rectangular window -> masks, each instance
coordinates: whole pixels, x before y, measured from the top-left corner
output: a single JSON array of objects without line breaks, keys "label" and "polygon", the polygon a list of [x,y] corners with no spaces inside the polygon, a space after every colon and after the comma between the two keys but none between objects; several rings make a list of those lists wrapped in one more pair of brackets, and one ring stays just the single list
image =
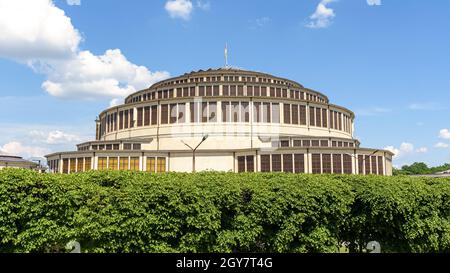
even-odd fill
[{"label": "rectangular window", "polygon": [[241,118],[242,122],[248,122],[250,121],[249,118],[250,113],[249,108],[249,103],[247,102],[241,102]]},{"label": "rectangular window", "polygon": [[70,161],[70,173],[72,173],[76,172],[76,160],[75,158],[71,158]]},{"label": "rectangular window", "polygon": [[322,167],[323,173],[330,174],[331,172],[331,154],[322,154]]},{"label": "rectangular window", "polygon": [[222,122],[229,122],[230,120],[230,103],[226,101],[222,101],[221,105],[222,113]]},{"label": "rectangular window", "polygon": [[283,154],[283,172],[293,172],[293,165],[292,154]]},{"label": "rectangular window", "polygon": [[257,123],[261,122],[261,103],[259,102],[255,102],[253,103],[254,107],[254,114],[253,121],[255,122],[259,122]]},{"label": "rectangular window", "polygon": [[315,174],[320,174],[321,172],[321,158],[320,154],[312,154],[312,173]]},{"label": "rectangular window", "polygon": [[301,147],[301,140],[294,140],[293,142],[293,146],[296,147]]},{"label": "rectangular window", "polygon": [[303,145],[301,146],[306,147],[310,147],[311,145],[311,141],[309,140],[303,140],[302,143]]},{"label": "rectangular window", "polygon": [[151,106],[151,123],[152,125],[156,125],[158,121],[158,112],[157,105],[153,105],[155,106]]},{"label": "rectangular window", "polygon": [[257,97],[260,96],[260,87],[258,86],[254,86],[253,89],[253,96]]},{"label": "rectangular window", "polygon": [[227,96],[231,95],[229,93],[229,86],[227,85],[223,85],[223,91],[222,89],[223,96]]},{"label": "rectangular window", "polygon": [[237,92],[236,94],[236,87],[237,86],[234,85],[230,86],[230,96],[236,96]]},{"label": "rectangular window", "polygon": [[206,86],[206,96],[212,96],[212,86]]},{"label": "rectangular window", "polygon": [[295,173],[304,173],[305,171],[305,165],[304,158],[304,154],[294,154],[294,167]]},{"label": "rectangular window", "polygon": [[190,86],[189,93],[190,98],[191,97],[195,97],[195,88],[193,85],[191,88]]},{"label": "rectangular window", "polygon": [[209,102],[209,122],[217,122],[217,103],[215,102]]},{"label": "rectangular window", "polygon": [[273,154],[272,157],[272,171],[275,172],[281,172],[281,155],[279,154]]},{"label": "rectangular window", "polygon": [[262,103],[262,122],[265,123],[269,123],[270,121],[270,103]]},{"label": "rectangular window", "polygon": [[270,172],[270,155],[261,155],[261,172]]},{"label": "rectangular window", "polygon": [[274,87],[270,87],[270,97],[275,97],[275,88]]},{"label": "rectangular window", "polygon": [[261,96],[265,96],[263,97],[267,96],[267,87],[263,86],[261,88]]},{"label": "rectangular window", "polygon": [[141,143],[134,143],[132,146],[133,150],[141,150]]},{"label": "rectangular window", "polygon": [[199,86],[199,95],[200,97],[204,97],[205,95],[205,87],[203,86]]},{"label": "rectangular window", "polygon": [[289,104],[283,104],[284,123],[287,124],[291,124],[291,105]]},{"label": "rectangular window", "polygon": [[150,107],[148,106],[144,108],[144,126],[149,126],[150,124]]},{"label": "rectangular window", "polygon": [[323,147],[328,147],[328,140],[321,140],[320,142],[320,146]]},{"label": "rectangular window", "polygon": [[214,85],[216,86],[213,86],[213,96],[219,96],[220,95],[220,91],[218,90],[220,90],[218,85]]},{"label": "rectangular window", "polygon": [[119,129],[122,130],[123,128],[123,113],[124,115],[123,111],[120,111],[119,114]]},{"label": "rectangular window", "polygon": [[365,170],[365,174],[367,175],[371,173],[370,164],[371,166],[370,161],[370,157],[369,155],[365,155],[364,158]]},{"label": "rectangular window", "polygon": [[312,140],[311,142],[311,146],[315,147],[319,147],[319,140]]},{"label": "rectangular window", "polygon": [[238,88],[238,96],[244,96],[243,86],[241,85],[239,85]]},{"label": "rectangular window", "polygon": [[332,129],[334,129],[334,125],[333,114],[334,111],[331,111],[330,109],[329,113],[330,127]]},{"label": "rectangular window", "polygon": [[289,140],[281,140],[280,143],[280,147],[289,147]]},{"label": "rectangular window", "polygon": [[155,157],[147,157],[146,166],[146,171],[148,172],[152,172],[152,173],[156,172],[156,162]]},{"label": "rectangular window", "polygon": [[342,130],[342,115],[343,114],[339,113],[338,126],[338,130]]},{"label": "rectangular window", "polygon": [[98,160],[98,168],[96,169],[101,170],[106,170],[107,168],[107,158],[105,157],[99,157]]},{"label": "rectangular window", "polygon": [[177,112],[177,104],[170,104],[170,123],[173,124],[177,122],[178,113]]},{"label": "rectangular window", "polygon": [[292,107],[292,124],[296,124],[295,125],[299,124],[299,118],[298,113],[299,115],[298,106],[299,105],[293,104]]},{"label": "rectangular window", "polygon": [[202,102],[202,107],[201,111],[202,115],[201,114],[202,119],[201,117],[201,122],[203,122],[204,123],[208,121],[208,114],[207,109],[208,103],[206,102]]},{"label": "rectangular window", "polygon": [[139,163],[139,157],[131,157],[130,160],[130,170],[138,171],[140,170]]},{"label": "rectangular window", "polygon": [[77,172],[83,172],[83,158],[77,158]]},{"label": "rectangular window", "polygon": [[231,102],[231,110],[232,122],[237,122],[241,121],[239,119],[239,102]]},{"label": "rectangular window", "polygon": [[307,124],[306,119],[307,121],[306,116],[306,106],[302,105],[300,105],[300,125],[305,125]]},{"label": "rectangular window", "polygon": [[183,97],[188,97],[189,95],[189,88],[188,87],[184,87],[183,90]]},{"label": "rectangular window", "polygon": [[363,155],[358,155],[358,173],[360,174],[364,174],[364,162]]},{"label": "rectangular window", "polygon": [[247,96],[253,96],[253,86],[247,86]]},{"label": "rectangular window", "polygon": [[280,104],[278,103],[272,103],[272,107],[271,111],[272,115],[272,122],[275,123],[280,123]]},{"label": "rectangular window", "polygon": [[349,154],[345,154],[343,155],[343,159],[344,173],[347,174],[352,174],[352,156],[348,155]]},{"label": "rectangular window", "polygon": [[139,108],[137,108],[137,126],[140,127],[143,125],[143,108],[141,107]]},{"label": "rectangular window", "polygon": [[161,124],[168,124],[169,118],[168,108],[168,104],[164,104],[162,105],[161,106]]},{"label": "rectangular window", "polygon": [[377,174],[377,156],[371,156],[371,174]]},{"label": "rectangular window", "polygon": [[318,127],[322,126],[321,113],[321,108],[316,108],[316,126]]},{"label": "rectangular window", "polygon": [[119,169],[122,170],[127,170],[129,169],[128,165],[129,161],[129,158],[127,157],[120,157],[119,161],[120,161]]},{"label": "rectangular window", "polygon": [[91,158],[89,157],[85,157],[84,160],[84,170],[87,171],[91,170]]},{"label": "rectangular window", "polygon": [[315,126],[315,108],[310,106],[310,112],[309,110],[310,116],[310,126]]},{"label": "rectangular window", "polygon": [[164,157],[158,157],[157,160],[157,171],[158,173],[162,173],[166,171],[166,158]]},{"label": "rectangular window", "polygon": [[124,127],[125,129],[129,128],[129,111],[127,110],[125,110],[124,115],[125,119],[124,123]]},{"label": "rectangular window", "polygon": [[342,155],[340,154],[333,154],[333,173],[337,174],[341,174],[342,172]]},{"label": "rectangular window", "polygon": [[246,156],[246,168],[247,172],[254,172],[254,156]]},{"label": "rectangular window", "polygon": [[176,95],[177,93],[177,97],[182,97],[182,88],[178,88],[176,89],[177,91]]},{"label": "rectangular window", "polygon": [[108,169],[113,170],[117,170],[118,168],[118,158],[116,157],[109,157],[108,168]]},{"label": "rectangular window", "polygon": [[382,156],[378,156],[377,159],[378,166],[378,170],[377,174],[379,175],[383,175],[384,171],[383,173],[383,158]]},{"label": "rectangular window", "polygon": [[239,174],[241,172],[245,172],[245,156],[239,156],[237,157],[238,163],[238,170]]},{"label": "rectangular window", "polygon": [[134,117],[134,109],[130,109],[129,111],[130,119],[130,128],[133,128],[134,126],[134,120],[135,122]]}]

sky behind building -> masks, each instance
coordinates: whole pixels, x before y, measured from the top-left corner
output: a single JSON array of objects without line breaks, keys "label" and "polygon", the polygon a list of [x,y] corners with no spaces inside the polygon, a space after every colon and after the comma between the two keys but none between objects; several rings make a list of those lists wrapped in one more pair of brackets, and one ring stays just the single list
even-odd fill
[{"label": "sky behind building", "polygon": [[450,2],[445,0],[424,1],[364,0],[240,1],[198,0],[142,1],[71,0],[0,0],[0,153],[12,153],[30,157],[61,150],[73,150],[76,143],[94,138],[95,126],[94,121],[99,112],[110,105],[121,103],[125,96],[160,80],[194,70],[220,67],[224,65],[223,49],[227,42],[230,65],[245,69],[264,72],[296,81],[305,86],[326,94],[331,102],[348,108],[356,113],[355,136],[367,147],[386,148],[396,152],[394,166],[420,161],[433,165],[450,162],[450,16]]}]

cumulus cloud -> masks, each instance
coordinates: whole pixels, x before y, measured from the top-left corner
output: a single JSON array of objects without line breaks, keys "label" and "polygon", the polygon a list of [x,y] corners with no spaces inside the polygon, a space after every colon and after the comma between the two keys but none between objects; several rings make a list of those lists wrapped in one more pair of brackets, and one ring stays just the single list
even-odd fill
[{"label": "cumulus cloud", "polygon": [[191,13],[193,10],[193,5],[191,1],[189,0],[170,0],[166,2],[165,7],[166,10],[172,18],[180,18],[185,20],[189,20],[190,18]]},{"label": "cumulus cloud", "polygon": [[81,5],[81,0],[67,0],[67,4],[72,6],[73,5],[79,5],[77,6]]},{"label": "cumulus cloud", "polygon": [[25,158],[36,157],[42,157],[47,154],[51,152],[50,151],[49,149],[33,146],[28,146],[24,145],[20,142],[16,141],[12,141],[8,143],[7,143],[2,146],[0,146],[0,153],[10,155],[15,155],[20,156]]},{"label": "cumulus cloud", "polygon": [[308,18],[310,18],[310,22],[306,24],[306,27],[311,28],[326,28],[330,25],[332,20],[335,16],[334,10],[328,7],[327,5],[336,0],[321,0],[321,1],[316,8],[315,12]]},{"label": "cumulus cloud", "polygon": [[210,6],[210,2],[208,1],[205,2],[201,1],[197,1],[197,7],[203,10],[209,10],[211,5]]},{"label": "cumulus cloud", "polygon": [[64,11],[58,8],[49,0],[35,0],[31,1],[25,0],[0,0],[0,56],[21,61],[26,61],[38,59],[57,59],[70,57],[75,53],[82,38],[78,30],[74,28],[69,17],[65,15]]},{"label": "cumulus cloud", "polygon": [[445,139],[450,139],[450,131],[447,129],[442,129],[441,131],[440,129],[439,136],[440,138]]},{"label": "cumulus cloud", "polygon": [[417,149],[416,148],[416,153],[427,153],[428,152],[428,148],[426,147],[421,147]]},{"label": "cumulus cloud", "polygon": [[71,143],[81,141],[81,137],[77,135],[63,132],[59,130],[58,130],[47,132],[36,130],[31,130],[30,135],[33,139],[34,142],[42,142],[48,144],[60,144]]},{"label": "cumulus cloud", "polygon": [[88,51],[80,51],[79,46],[82,38],[78,31],[72,24],[70,18],[65,15],[64,11],[55,6],[51,0],[18,0],[12,1],[0,0],[0,56],[28,64],[34,71],[45,75],[47,79],[42,83],[42,88],[51,95],[56,97],[84,99],[107,98],[122,98],[139,89],[147,87],[155,82],[169,77],[169,73],[164,71],[151,72],[148,68],[131,63],[122,53],[119,49],[109,49],[102,55],[96,55]]},{"label": "cumulus cloud", "polygon": [[449,148],[450,146],[449,144],[441,142],[438,143],[434,145],[436,146],[434,146],[435,148],[444,149]]},{"label": "cumulus cloud", "polygon": [[367,0],[367,4],[371,6],[377,6],[381,5],[381,0]]},{"label": "cumulus cloud", "polygon": [[414,149],[414,145],[410,143],[406,142],[402,142],[399,148],[397,148],[393,146],[388,146],[383,149],[393,152],[391,153],[394,153],[394,158],[399,158],[408,155],[413,154],[415,150]]},{"label": "cumulus cloud", "polygon": [[165,72],[151,72],[144,66],[139,66],[129,62],[119,49],[107,50],[104,55],[97,56],[88,51],[80,51],[76,57],[69,60],[62,61],[53,61],[49,62],[52,69],[48,70],[47,68],[41,69],[37,66],[36,70],[40,71],[47,74],[48,78],[42,85],[43,89],[53,96],[73,98],[81,97],[85,99],[93,99],[101,97],[124,97],[137,90],[145,88],[154,83],[169,77],[169,73]]}]

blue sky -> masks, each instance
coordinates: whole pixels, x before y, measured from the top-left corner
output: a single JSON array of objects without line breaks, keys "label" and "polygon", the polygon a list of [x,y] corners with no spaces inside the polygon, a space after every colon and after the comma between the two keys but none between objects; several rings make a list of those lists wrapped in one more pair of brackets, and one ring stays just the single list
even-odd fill
[{"label": "blue sky", "polygon": [[41,156],[46,153],[74,149],[76,143],[94,138],[94,121],[97,114],[110,105],[121,101],[125,95],[165,78],[200,69],[223,67],[223,47],[228,42],[230,63],[236,67],[265,72],[294,80],[309,88],[325,93],[332,103],[346,107],[356,112],[355,135],[365,147],[388,148],[398,153],[393,163],[398,166],[420,160],[434,166],[450,161],[450,30],[450,0],[425,1],[363,0],[221,1],[217,0],[123,1],[89,0],[0,0],[0,152],[20,154],[26,157]]}]

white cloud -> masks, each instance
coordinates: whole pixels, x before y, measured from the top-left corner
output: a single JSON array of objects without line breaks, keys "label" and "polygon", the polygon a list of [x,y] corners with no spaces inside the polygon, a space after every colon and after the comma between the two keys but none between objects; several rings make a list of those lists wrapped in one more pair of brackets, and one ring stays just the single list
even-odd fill
[{"label": "white cloud", "polygon": [[446,106],[442,106],[441,104],[433,102],[426,102],[422,103],[413,103],[407,106],[409,110],[414,110],[435,111],[439,111],[448,109],[448,107]]},{"label": "white cloud", "polygon": [[75,29],[71,23],[71,19],[65,15],[64,11],[58,8],[49,0],[35,0],[31,1],[25,0],[0,0],[0,56],[11,59],[14,59],[22,62],[37,59],[52,59],[67,58],[75,53],[81,40],[80,32]]},{"label": "white cloud", "polygon": [[450,145],[442,142],[440,142],[436,144],[435,145],[434,147],[436,148],[445,149],[450,147]]},{"label": "white cloud", "polygon": [[41,157],[49,153],[50,151],[49,149],[33,146],[28,146],[24,145],[20,142],[16,141],[10,141],[12,142],[7,143],[2,146],[0,146],[0,153],[11,155],[16,155],[21,156],[25,158],[36,157]]},{"label": "white cloud", "polygon": [[33,142],[42,142],[48,144],[61,144],[72,143],[76,142],[81,141],[81,137],[77,135],[63,132],[58,130],[47,132],[45,132],[37,130],[32,130],[29,135],[33,138]]},{"label": "white cloud", "polygon": [[199,0],[198,2],[197,0],[197,7],[201,9],[207,11],[208,9],[209,11],[211,6],[209,1],[204,2]]},{"label": "white cloud", "polygon": [[136,65],[127,60],[119,49],[109,49],[102,55],[96,55],[88,51],[80,51],[79,44],[82,40],[78,30],[74,28],[69,17],[65,15],[64,11],[55,6],[51,0],[16,0],[12,1],[0,0],[0,56],[28,64],[34,71],[45,75],[47,78],[42,85],[43,89],[53,96],[64,98],[91,99],[104,97],[111,98],[122,98],[139,89],[147,87],[155,82],[169,77],[169,73],[162,71],[152,72],[144,66]]},{"label": "white cloud", "polygon": [[376,6],[382,5],[381,4],[381,0],[367,0],[367,4],[371,6],[377,5]]},{"label": "white cloud", "polygon": [[165,7],[171,18],[180,18],[185,20],[189,20],[190,18],[191,13],[193,10],[193,6],[191,1],[189,0],[170,0],[166,2]]},{"label": "white cloud", "polygon": [[394,158],[399,158],[408,155],[413,154],[415,150],[414,149],[414,145],[410,143],[404,142],[399,146],[401,147],[397,148],[393,146],[388,146],[383,149],[393,152],[391,153],[394,153]]},{"label": "white cloud", "polygon": [[450,131],[447,129],[444,129],[440,130],[439,134],[439,138],[446,139],[450,139]]},{"label": "white cloud", "polygon": [[421,147],[417,149],[416,148],[416,153],[427,153],[428,152],[428,148],[426,147]]},{"label": "white cloud", "polygon": [[151,84],[169,77],[169,73],[165,72],[150,72],[146,67],[136,65],[128,61],[118,48],[114,50],[107,50],[104,55],[97,56],[88,51],[80,51],[77,56],[71,59],[63,61],[52,61],[48,62],[52,69],[42,68],[38,64],[35,69],[46,74],[48,78],[42,85],[42,88],[52,95],[57,97],[74,98],[93,99],[101,97],[124,97],[137,90],[149,87]]},{"label": "white cloud", "polygon": [[81,5],[81,0],[67,0],[67,2],[66,0],[67,4],[72,6],[73,5],[79,5],[77,6]]},{"label": "white cloud", "polygon": [[306,25],[306,27],[311,28],[324,28],[328,27],[331,23],[331,21],[335,16],[334,10],[326,6],[330,3],[336,1],[334,0],[322,0],[318,5],[316,8],[315,12],[308,18],[310,18],[310,22]]}]

